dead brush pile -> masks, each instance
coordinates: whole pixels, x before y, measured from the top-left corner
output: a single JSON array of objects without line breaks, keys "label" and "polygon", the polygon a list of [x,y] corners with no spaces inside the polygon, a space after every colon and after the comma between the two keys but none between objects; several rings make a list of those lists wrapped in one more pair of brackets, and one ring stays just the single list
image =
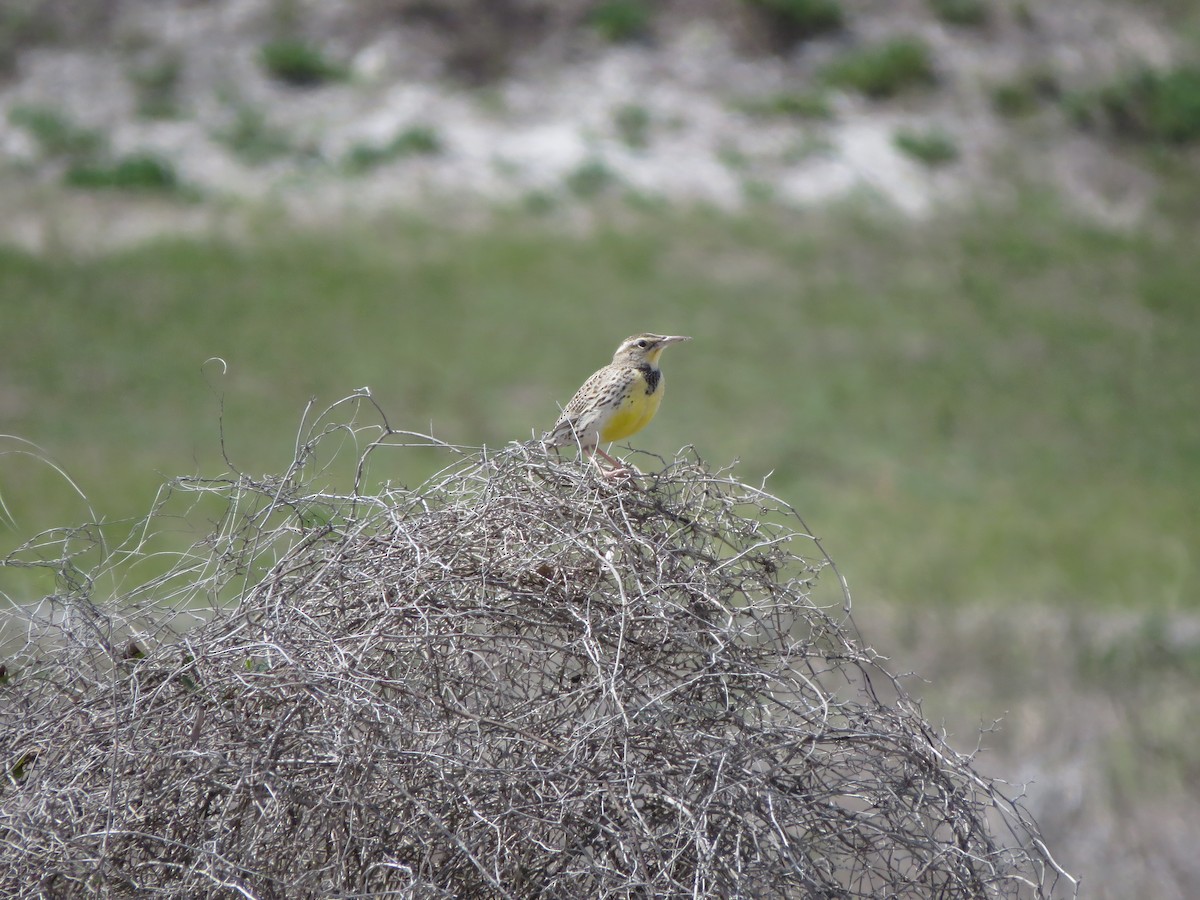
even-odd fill
[{"label": "dead brush pile", "polygon": [[[296,479],[178,482],[174,488],[218,492],[230,503],[214,534],[174,571],[109,603],[94,599],[91,579],[76,579],[22,617],[23,648],[9,655],[0,697],[0,891],[4,896],[533,898],[537,897],[912,898],[1046,897],[1074,883],[1054,865],[1023,809],[943,742],[853,628],[840,578],[798,518],[779,501],[685,454],[653,474],[614,485],[587,466],[514,445],[498,453],[447,449],[457,461],[420,489],[334,496],[307,491]],[[187,630],[180,617],[233,586],[237,602],[212,609]]]}]

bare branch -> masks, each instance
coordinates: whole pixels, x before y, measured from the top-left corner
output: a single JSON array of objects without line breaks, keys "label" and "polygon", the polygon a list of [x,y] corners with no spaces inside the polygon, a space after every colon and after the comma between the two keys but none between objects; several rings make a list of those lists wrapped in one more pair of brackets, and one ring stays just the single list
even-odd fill
[{"label": "bare branch", "polygon": [[[1024,808],[947,745],[856,632],[843,579],[798,516],[783,502],[683,452],[652,475],[617,484],[528,444],[474,451],[387,427],[335,422],[335,403],[297,439],[296,462],[282,478],[176,479],[129,543],[40,603],[11,610],[4,631],[23,636],[0,687],[0,888],[5,896],[320,897],[1001,897],[1073,896],[1076,883],[1055,863]],[[116,562],[148,554],[177,496],[208,512],[221,502],[211,533],[164,573],[102,598],[96,588]],[[450,464],[419,489],[360,494],[368,455],[411,446],[441,449]],[[324,440],[352,447],[351,494],[323,493],[300,476],[330,466],[311,462]],[[343,401],[357,412],[374,406],[365,391]],[[35,564],[19,553],[5,564]]]}]

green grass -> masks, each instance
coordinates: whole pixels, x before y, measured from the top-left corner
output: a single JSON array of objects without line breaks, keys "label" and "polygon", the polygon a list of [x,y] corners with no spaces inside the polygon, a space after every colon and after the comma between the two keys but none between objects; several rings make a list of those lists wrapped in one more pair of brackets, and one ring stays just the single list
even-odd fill
[{"label": "green grass", "polygon": [[817,120],[828,120],[835,117],[828,97],[823,91],[782,91],[762,96],[742,99],[734,104],[737,108],[749,115],[765,117],[792,117]]},{"label": "green grass", "polygon": [[1132,72],[1097,90],[1069,98],[1068,106],[1080,124],[1130,141],[1157,142],[1180,145],[1200,143],[1200,65],[1190,65],[1164,70],[1142,69]]},{"label": "green grass", "polygon": [[583,161],[565,177],[564,182],[567,189],[572,195],[582,199],[590,199],[604,193],[618,183],[617,174],[600,158],[590,158]]},{"label": "green grass", "polygon": [[23,129],[36,141],[43,156],[66,164],[62,182],[75,188],[170,192],[179,192],[184,188],[171,162],[153,154],[137,152],[114,157],[109,151],[106,137],[98,131],[80,127],[58,110],[43,106],[16,106],[9,112],[9,121],[13,126]]},{"label": "green grass", "polygon": [[651,143],[652,120],[649,110],[638,104],[625,104],[615,109],[612,114],[613,124],[620,139],[631,149],[638,150],[647,148]]},{"label": "green grass", "polygon": [[630,42],[647,37],[650,33],[654,15],[651,5],[643,0],[603,0],[591,9],[587,16],[587,22],[604,40],[614,43]]},{"label": "green grass", "polygon": [[250,165],[262,165],[281,158],[300,154],[301,149],[296,139],[286,130],[270,121],[265,111],[256,107],[235,102],[233,119],[227,126],[214,134],[215,139],[226,145],[238,158]]},{"label": "green grass", "polygon": [[[1166,609],[1196,606],[1200,496],[1200,270],[1195,266],[1192,224],[1115,233],[1073,221],[1052,207],[1031,203],[1018,211],[973,210],[920,225],[843,212],[788,214],[764,205],[747,217],[625,209],[585,234],[549,213],[498,215],[492,226],[463,230],[406,220],[300,233],[275,220],[238,239],[174,239],[87,259],[1,250],[0,398],[6,432],[36,441],[74,476],[102,517],[117,518],[145,512],[163,475],[220,471],[217,394],[224,395],[225,452],[248,473],[280,472],[290,459],[300,411],[312,395],[324,404],[368,384],[396,428],[431,430],[448,441],[497,445],[544,428],[586,375],[607,360],[620,337],[644,329],[694,335],[664,359],[669,391],[658,420],[634,443],[664,455],[689,442],[716,464],[740,457],[739,475],[753,482],[772,472],[767,486],[795,505],[833,553],[858,596],[910,604],[1038,602]],[[80,522],[87,510],[52,469],[0,446],[0,492],[17,525],[0,529],[4,546],[42,527]],[[378,477],[414,481],[429,473],[430,459],[396,453]]]},{"label": "green grass", "polygon": [[16,105],[9,111],[8,118],[11,125],[27,132],[37,143],[42,154],[49,158],[72,160],[89,159],[104,151],[107,143],[104,135],[98,131],[78,126],[64,113],[52,107],[40,105]]},{"label": "green grass", "polygon": [[949,164],[957,160],[960,154],[957,143],[952,136],[939,129],[919,131],[910,129],[901,129],[894,137],[894,142],[898,149],[915,160],[931,168],[935,168]]},{"label": "green grass", "polygon": [[344,80],[350,75],[346,67],[332,61],[317,47],[303,40],[291,38],[284,38],[271,41],[263,45],[260,51],[261,64],[270,76],[287,84],[298,87],[314,87],[334,81]]},{"label": "green grass", "polygon": [[853,90],[873,99],[888,99],[914,89],[931,85],[936,81],[931,51],[921,39],[910,37],[898,37],[880,44],[867,46],[847,52],[824,69],[823,76],[826,83],[832,86]]},{"label": "green grass", "polygon": [[19,2],[0,5],[0,76],[9,76],[15,72],[22,53],[32,47],[55,39],[58,30],[50,4],[34,2]]},{"label": "green grass", "polygon": [[177,51],[161,51],[128,68],[127,74],[135,93],[138,114],[144,118],[157,119],[175,118],[181,114],[179,94],[184,72],[182,55]]},{"label": "green grass", "polygon": [[937,18],[948,24],[963,27],[980,27],[986,25],[989,19],[989,6],[990,0],[929,0],[929,6]]},{"label": "green grass", "polygon": [[65,183],[73,187],[93,189],[111,189],[145,191],[175,192],[181,190],[182,184],[174,167],[167,161],[155,155],[142,153],[122,156],[112,160],[95,161],[73,165],[65,174]]},{"label": "green grass", "polygon": [[417,156],[437,156],[445,150],[444,143],[436,129],[427,125],[413,125],[401,130],[390,140],[382,144],[359,143],[351,147],[343,161],[344,169],[353,174],[360,174],[392,162]]},{"label": "green grass", "polygon": [[1060,99],[1061,89],[1053,72],[1046,68],[1036,67],[1019,74],[1010,80],[993,85],[990,89],[991,104],[993,109],[1001,115],[1012,118],[1031,115],[1039,110],[1046,103]]},{"label": "green grass", "polygon": [[795,39],[803,39],[838,30],[845,24],[846,16],[838,0],[743,0],[750,5],[759,8],[773,19],[776,26]]}]

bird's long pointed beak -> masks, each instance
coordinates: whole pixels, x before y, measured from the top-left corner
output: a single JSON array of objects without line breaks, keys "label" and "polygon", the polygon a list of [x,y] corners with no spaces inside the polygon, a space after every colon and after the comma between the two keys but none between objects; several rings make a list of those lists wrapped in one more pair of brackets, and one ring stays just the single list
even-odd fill
[{"label": "bird's long pointed beak", "polygon": [[662,345],[666,345],[683,342],[691,340],[691,336],[665,336],[658,342]]}]

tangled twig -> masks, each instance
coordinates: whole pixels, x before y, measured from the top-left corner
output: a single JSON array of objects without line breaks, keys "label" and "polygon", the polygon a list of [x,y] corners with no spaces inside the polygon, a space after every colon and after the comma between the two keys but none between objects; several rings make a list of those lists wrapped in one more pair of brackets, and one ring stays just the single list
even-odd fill
[{"label": "tangled twig", "polygon": [[[13,896],[320,897],[549,897],[961,898],[1071,895],[1075,882],[1056,866],[1021,806],[948,746],[856,632],[840,577],[798,518],[782,502],[684,453],[651,476],[615,485],[589,468],[517,444],[493,453],[441,446],[454,463],[417,490],[358,491],[340,495],[314,492],[301,477],[319,439],[302,446],[295,469],[279,480],[180,480],[172,489],[222,497],[226,505],[211,536],[166,573],[102,602],[86,577],[19,613],[25,638],[0,689],[0,893]],[[390,432],[370,446],[422,441]]]}]

